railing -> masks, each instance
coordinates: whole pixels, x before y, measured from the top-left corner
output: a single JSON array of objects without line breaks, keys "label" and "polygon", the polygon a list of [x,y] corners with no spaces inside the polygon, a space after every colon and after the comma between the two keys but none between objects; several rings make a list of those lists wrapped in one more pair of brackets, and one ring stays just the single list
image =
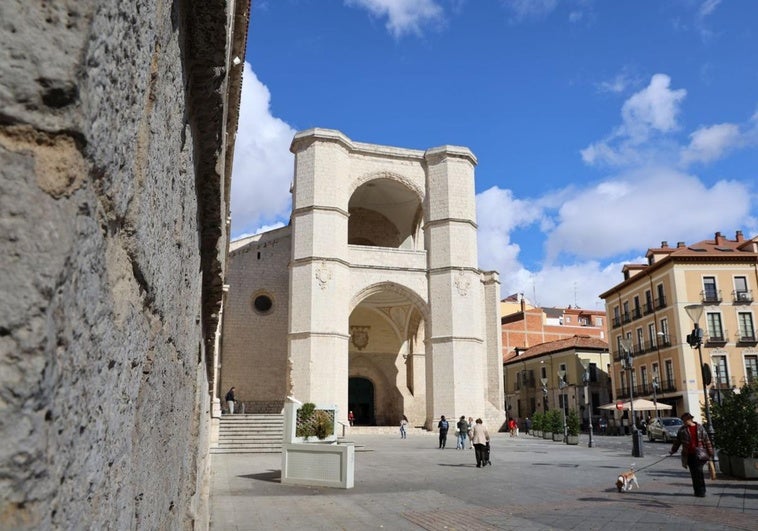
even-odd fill
[{"label": "railing", "polygon": [[664,308],[668,305],[667,304],[665,296],[659,296],[661,297],[655,299],[654,302],[655,309],[660,309]]},{"label": "railing", "polygon": [[735,335],[735,342],[742,345],[749,344],[754,344],[758,343],[758,339],[756,337],[755,333],[751,331],[752,332],[737,332]]},{"label": "railing", "polygon": [[617,328],[621,326],[621,321],[620,317],[614,317],[612,320],[612,324],[613,328]]},{"label": "railing", "polygon": [[733,301],[736,303],[751,303],[753,300],[752,290],[736,290],[732,292]]},{"label": "railing", "polygon": [[624,323],[628,323],[631,322],[631,318],[629,313],[627,312],[626,312],[622,314],[622,319]]},{"label": "railing", "polygon": [[663,380],[660,384],[660,388],[657,392],[663,393],[670,392],[674,392],[677,390],[676,387],[675,382],[672,380]]},{"label": "railing", "polygon": [[645,302],[643,306],[643,311],[645,316],[654,312],[654,307],[652,302]]},{"label": "railing", "polygon": [[635,320],[641,318],[642,316],[641,308],[637,307],[632,310],[632,318]]},{"label": "railing", "polygon": [[703,303],[714,304],[718,304],[722,302],[721,290],[703,290],[700,294]]},{"label": "railing", "polygon": [[704,340],[705,345],[722,345],[727,343],[728,333],[726,329],[721,331],[714,334],[707,335]]}]

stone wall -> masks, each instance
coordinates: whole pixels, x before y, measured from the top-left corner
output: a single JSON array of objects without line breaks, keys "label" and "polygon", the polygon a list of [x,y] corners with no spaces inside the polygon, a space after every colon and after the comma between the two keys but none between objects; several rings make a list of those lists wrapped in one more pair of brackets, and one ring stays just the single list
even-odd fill
[{"label": "stone wall", "polygon": [[0,7],[0,270],[0,501],[0,529],[170,529],[207,527],[209,376],[224,267],[229,180],[240,78],[232,68],[232,56],[244,57],[248,3],[173,1],[63,0],[56,2],[4,1]]}]

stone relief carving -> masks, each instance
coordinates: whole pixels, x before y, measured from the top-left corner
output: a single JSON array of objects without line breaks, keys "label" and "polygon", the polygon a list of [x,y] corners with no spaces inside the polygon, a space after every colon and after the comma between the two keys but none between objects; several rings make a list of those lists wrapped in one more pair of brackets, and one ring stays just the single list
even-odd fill
[{"label": "stone relief carving", "polygon": [[461,296],[467,296],[470,288],[470,281],[465,275],[464,271],[459,271],[455,280],[455,285],[458,291]]},{"label": "stone relief carving", "polygon": [[331,270],[328,267],[325,262],[322,261],[320,265],[315,269],[315,277],[318,282],[321,289],[325,289],[328,283],[332,276]]},{"label": "stone relief carving", "polygon": [[359,351],[366,347],[369,341],[369,334],[370,326],[364,326],[354,325],[350,326],[351,338],[352,343]]}]

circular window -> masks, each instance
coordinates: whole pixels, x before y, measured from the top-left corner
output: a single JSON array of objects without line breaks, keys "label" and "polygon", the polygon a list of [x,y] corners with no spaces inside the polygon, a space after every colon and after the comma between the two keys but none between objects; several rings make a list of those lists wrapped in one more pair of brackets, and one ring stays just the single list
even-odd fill
[{"label": "circular window", "polygon": [[265,295],[257,295],[254,300],[253,305],[256,311],[260,313],[268,313],[271,309],[273,305],[273,301],[269,296]]}]

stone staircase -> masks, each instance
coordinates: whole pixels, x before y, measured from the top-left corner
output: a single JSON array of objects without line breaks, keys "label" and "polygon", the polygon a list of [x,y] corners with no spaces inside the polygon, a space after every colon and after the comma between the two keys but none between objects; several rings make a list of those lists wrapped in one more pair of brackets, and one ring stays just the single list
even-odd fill
[{"label": "stone staircase", "polygon": [[220,420],[218,444],[210,449],[210,453],[214,454],[229,453],[279,453],[282,449],[284,419],[282,414],[236,414],[232,415],[223,415]]}]

